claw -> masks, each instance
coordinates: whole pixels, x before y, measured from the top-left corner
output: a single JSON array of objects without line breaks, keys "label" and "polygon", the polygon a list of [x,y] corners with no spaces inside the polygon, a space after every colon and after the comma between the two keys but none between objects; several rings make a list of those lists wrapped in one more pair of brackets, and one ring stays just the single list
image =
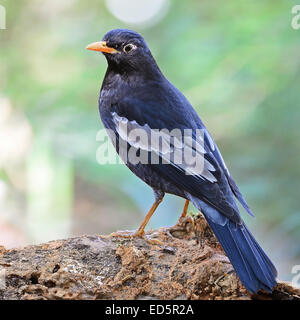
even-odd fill
[{"label": "claw", "polygon": [[160,240],[156,239],[147,238],[147,236],[145,239],[149,244],[154,245],[163,246],[163,244]]},{"label": "claw", "polygon": [[139,230],[141,231],[120,231],[114,232],[108,235],[109,238],[115,237],[124,238],[134,238],[139,237],[143,238],[145,234],[143,230]]},{"label": "claw", "polygon": [[145,234],[144,230],[139,230],[135,232],[132,236],[133,237],[139,237],[144,238]]},{"label": "claw", "polygon": [[108,235],[109,238],[123,238],[128,239],[141,238],[148,242],[148,243],[152,245],[156,245],[163,246],[163,244],[160,240],[156,239],[153,239],[145,235],[145,233],[143,230],[139,230],[135,232],[133,231],[120,231],[114,232]]}]

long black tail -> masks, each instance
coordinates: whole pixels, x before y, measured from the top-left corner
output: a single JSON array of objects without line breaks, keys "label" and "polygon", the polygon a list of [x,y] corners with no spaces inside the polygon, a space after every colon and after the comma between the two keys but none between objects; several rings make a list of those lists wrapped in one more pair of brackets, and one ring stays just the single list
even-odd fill
[{"label": "long black tail", "polygon": [[239,225],[229,220],[225,225],[221,225],[214,222],[206,216],[206,218],[209,224],[230,260],[238,276],[248,291],[255,293],[261,289],[271,292],[272,290],[277,283],[276,281],[277,271],[273,264],[259,245],[245,224]]}]

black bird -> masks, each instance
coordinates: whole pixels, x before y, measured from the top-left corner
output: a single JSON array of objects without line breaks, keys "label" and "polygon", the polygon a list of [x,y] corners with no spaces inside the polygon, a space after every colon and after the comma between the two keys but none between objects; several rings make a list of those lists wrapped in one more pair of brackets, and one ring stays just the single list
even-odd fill
[{"label": "black bird", "polygon": [[[110,136],[116,136],[112,140],[117,151],[131,171],[153,188],[156,200],[135,235],[143,235],[145,226],[163,198],[165,193],[174,194],[186,199],[183,216],[185,216],[190,201],[202,212],[230,260],[237,274],[248,291],[256,292],[262,289],[270,292],[276,284],[277,270],[259,245],[241,218],[237,204],[236,199],[240,202],[247,212],[252,215],[251,210],[247,204],[227,168],[219,150],[203,123],[185,96],[166,79],[160,70],[142,36],[133,31],[125,29],[118,29],[108,32],[101,41],[90,44],[87,49],[102,52],[107,60],[108,66],[102,86],[99,101],[99,110],[102,121]],[[169,139],[170,135],[161,136],[160,144],[169,142],[170,148],[167,153],[162,149],[147,143],[149,139],[137,139],[130,137],[129,133],[136,129],[141,130],[149,135],[154,132],[154,137],[158,130],[166,129],[170,132],[175,129],[183,134],[187,129],[191,131],[190,139],[178,144],[177,138]],[[187,164],[186,160],[180,161],[175,161],[175,152],[185,149],[200,157],[202,161],[202,168],[200,172]],[[156,155],[158,161],[140,161],[130,160],[129,152],[147,160],[152,160],[152,156]],[[200,137],[196,133],[201,132]]]}]

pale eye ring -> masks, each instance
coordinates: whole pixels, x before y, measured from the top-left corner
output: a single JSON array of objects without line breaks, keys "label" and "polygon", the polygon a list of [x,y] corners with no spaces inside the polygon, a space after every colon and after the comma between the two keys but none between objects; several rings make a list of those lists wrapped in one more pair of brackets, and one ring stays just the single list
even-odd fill
[{"label": "pale eye ring", "polygon": [[128,44],[124,46],[123,49],[124,53],[128,54],[129,53],[136,48],[136,46],[132,44]]}]

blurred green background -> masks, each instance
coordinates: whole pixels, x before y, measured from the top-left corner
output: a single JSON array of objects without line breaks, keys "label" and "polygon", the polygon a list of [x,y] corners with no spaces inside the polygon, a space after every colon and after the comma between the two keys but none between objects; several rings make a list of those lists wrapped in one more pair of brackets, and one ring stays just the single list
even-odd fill
[{"label": "blurred green background", "polygon": [[[84,50],[87,44],[100,40],[108,30],[121,27],[130,28],[142,33],[164,73],[188,98],[201,116],[220,148],[231,172],[256,215],[256,219],[244,215],[249,226],[278,267],[280,279],[292,280],[291,267],[300,263],[300,202],[299,197],[300,85],[300,32],[291,27],[293,1],[282,0],[276,1],[254,0],[248,1],[112,0],[17,0],[0,0],[0,4],[6,9],[6,29],[0,31],[0,245],[11,247],[83,234],[107,234],[118,229],[135,229],[153,202],[152,190],[140,181],[124,165],[99,165],[96,161],[97,142],[96,135],[102,125],[99,119],[97,102],[99,91],[106,67],[104,56]],[[150,228],[174,224],[180,215],[184,200],[168,195],[150,222]]]}]

